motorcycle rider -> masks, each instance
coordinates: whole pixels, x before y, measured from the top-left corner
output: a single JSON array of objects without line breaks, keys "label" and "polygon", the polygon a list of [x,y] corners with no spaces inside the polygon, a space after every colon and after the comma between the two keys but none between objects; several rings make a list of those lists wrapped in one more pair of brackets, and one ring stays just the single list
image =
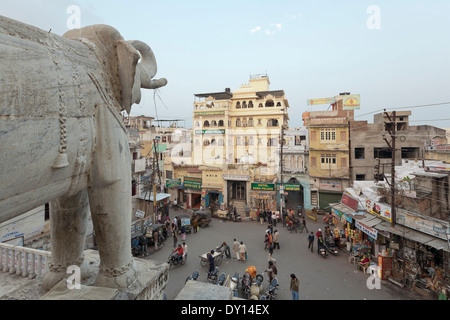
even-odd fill
[{"label": "motorcycle rider", "polygon": [[176,248],[173,252],[178,254],[177,257],[178,264],[179,262],[180,264],[183,257],[183,248],[181,244],[178,244],[177,250]]}]

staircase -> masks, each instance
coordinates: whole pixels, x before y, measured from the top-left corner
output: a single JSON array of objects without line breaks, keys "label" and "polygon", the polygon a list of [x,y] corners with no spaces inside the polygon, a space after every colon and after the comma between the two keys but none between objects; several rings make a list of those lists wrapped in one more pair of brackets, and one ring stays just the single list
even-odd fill
[{"label": "staircase", "polygon": [[241,215],[241,217],[245,217],[246,216],[245,207],[245,200],[239,200],[233,199],[235,200],[231,200],[230,206],[236,207],[237,213]]}]

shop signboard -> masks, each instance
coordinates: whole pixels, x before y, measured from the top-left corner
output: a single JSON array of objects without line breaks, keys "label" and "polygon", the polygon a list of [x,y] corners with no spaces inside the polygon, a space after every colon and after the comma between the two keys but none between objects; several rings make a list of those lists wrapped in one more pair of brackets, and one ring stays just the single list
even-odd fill
[{"label": "shop signboard", "polygon": [[225,115],[225,111],[202,111],[200,112],[194,112],[195,116],[208,116],[215,115],[213,116],[220,115]]},{"label": "shop signboard", "polygon": [[440,220],[412,213],[402,209],[398,208],[396,211],[396,222],[399,224],[435,237],[448,241],[448,237],[447,233],[450,227],[450,223]]},{"label": "shop signboard", "polygon": [[322,180],[321,178],[319,185],[319,189],[325,191],[333,191],[337,192],[342,191],[341,181],[337,180]]},{"label": "shop signboard", "polygon": [[307,104],[308,106],[321,105],[331,104],[335,103],[335,97],[331,97],[329,98],[325,98],[313,99],[309,99],[307,100]]},{"label": "shop signboard", "polygon": [[183,181],[184,187],[192,189],[196,189],[200,190],[202,185],[202,178],[188,177],[184,177],[184,183]]},{"label": "shop signboard", "polygon": [[209,129],[207,130],[196,130],[195,133],[197,135],[201,135],[216,134],[224,134],[226,133],[225,129]]},{"label": "shop signboard", "polygon": [[[300,184],[283,184],[284,188],[284,191],[300,191]],[[280,189],[281,185],[279,184],[277,184],[277,188]]]},{"label": "shop signboard", "polygon": [[358,207],[358,200],[354,198],[349,195],[344,193],[341,200],[341,203],[354,210],[355,211],[357,211]]},{"label": "shop signboard", "polygon": [[392,219],[391,214],[391,207],[387,205],[379,203],[377,203],[371,200],[367,199],[366,202],[366,211],[391,223]]},{"label": "shop signboard", "polygon": [[377,238],[378,233],[376,229],[369,227],[358,221],[355,221],[355,227],[357,228],[368,235],[372,238],[376,240]]},{"label": "shop signboard", "polygon": [[171,188],[179,186],[181,186],[181,178],[176,179],[166,180],[166,186],[167,188]]},{"label": "shop signboard", "polygon": [[251,190],[260,191],[275,191],[275,186],[274,184],[260,183],[252,183],[251,186]]}]

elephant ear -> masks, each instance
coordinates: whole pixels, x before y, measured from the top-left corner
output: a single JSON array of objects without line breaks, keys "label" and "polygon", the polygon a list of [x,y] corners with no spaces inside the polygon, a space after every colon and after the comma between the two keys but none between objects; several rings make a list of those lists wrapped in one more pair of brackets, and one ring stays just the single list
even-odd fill
[{"label": "elephant ear", "polygon": [[140,87],[140,76],[137,70],[138,63],[140,56],[137,50],[129,43],[120,39],[116,44],[117,55],[118,59],[118,74],[122,92],[121,99],[121,104],[124,110],[126,110],[128,114],[130,114],[132,104],[140,102],[141,96],[140,90],[133,90],[133,88]]}]

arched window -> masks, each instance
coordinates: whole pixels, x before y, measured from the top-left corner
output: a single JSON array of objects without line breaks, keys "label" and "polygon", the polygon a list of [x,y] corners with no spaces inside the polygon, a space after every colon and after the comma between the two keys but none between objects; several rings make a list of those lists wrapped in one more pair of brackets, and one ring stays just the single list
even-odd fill
[{"label": "arched window", "polygon": [[243,118],[242,122],[242,126],[245,127],[247,127],[247,119],[245,118]]},{"label": "arched window", "polygon": [[223,127],[224,125],[224,121],[223,120],[219,120],[218,125],[218,126]]},{"label": "arched window", "polygon": [[205,141],[204,139],[203,146],[209,146],[210,144],[210,142],[207,138]]},{"label": "arched window", "polygon": [[253,118],[249,118],[248,125],[249,127],[253,127],[254,126],[254,122]]},{"label": "arched window", "polygon": [[205,127],[209,127],[210,126],[209,121],[206,120],[206,122],[205,120],[203,126]]},{"label": "arched window", "polygon": [[195,146],[200,146],[200,142],[199,139],[196,139],[195,144]]},{"label": "arched window", "polygon": [[218,146],[223,146],[224,144],[223,143],[223,139],[219,139],[218,144]]},{"label": "arched window", "polygon": [[237,109],[241,108],[241,104],[239,100],[236,104],[236,107]]},{"label": "arched window", "polygon": [[216,120],[212,120],[211,122],[211,126],[215,127],[216,125],[217,127],[217,123]]},{"label": "arched window", "polygon": [[281,107],[281,102],[277,102],[276,106],[279,107]]},{"label": "arched window", "polygon": [[273,100],[270,99],[266,101],[265,106],[266,107],[274,107],[274,105],[275,105]]},{"label": "arched window", "polygon": [[247,102],[245,101],[243,101],[242,106],[242,108],[247,108]]},{"label": "arched window", "polygon": [[211,140],[211,145],[215,146],[216,145],[217,145],[216,139],[213,137]]},{"label": "arched window", "polygon": [[198,127],[200,127],[200,122],[198,121],[197,120],[195,126]]},{"label": "arched window", "polygon": [[259,103],[258,108],[262,108],[263,106],[263,104],[261,103]]},{"label": "arched window", "polygon": [[275,127],[279,126],[278,121],[277,119],[269,119],[267,122],[267,126],[270,127]]},{"label": "arched window", "polygon": [[236,127],[241,127],[241,122],[240,118],[237,118],[236,123]]},{"label": "arched window", "polygon": [[253,108],[254,106],[253,107],[253,102],[251,101],[249,101],[248,108]]},{"label": "arched window", "polygon": [[236,145],[241,145],[241,137],[236,137]]},{"label": "arched window", "polygon": [[254,139],[251,135],[248,139],[248,144],[249,146],[253,146],[254,144]]}]

